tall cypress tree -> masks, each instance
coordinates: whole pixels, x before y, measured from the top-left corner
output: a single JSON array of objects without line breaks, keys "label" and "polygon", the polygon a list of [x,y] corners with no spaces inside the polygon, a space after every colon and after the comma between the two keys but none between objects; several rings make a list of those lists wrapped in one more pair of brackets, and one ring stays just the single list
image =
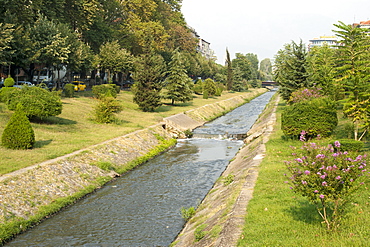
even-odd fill
[{"label": "tall cypress tree", "polygon": [[226,49],[226,57],[227,73],[227,89],[230,90],[232,89],[233,85],[233,74],[232,63],[230,57],[230,55],[228,49]]}]

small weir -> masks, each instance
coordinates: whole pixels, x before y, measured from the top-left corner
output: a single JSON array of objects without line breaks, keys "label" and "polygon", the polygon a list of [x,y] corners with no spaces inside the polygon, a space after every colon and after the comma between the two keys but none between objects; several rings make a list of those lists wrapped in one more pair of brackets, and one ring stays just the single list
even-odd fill
[{"label": "small weir", "polygon": [[[241,140],[256,120],[275,92],[267,92],[248,103],[221,117],[195,130],[193,139],[181,139],[175,147],[133,170],[129,172],[73,205],[67,208],[51,218],[46,220],[39,225],[20,235],[5,246],[110,246],[168,246],[175,238],[185,223],[180,214],[181,208],[195,207],[200,203],[243,144]],[[207,139],[203,137],[211,137],[214,139]]]}]

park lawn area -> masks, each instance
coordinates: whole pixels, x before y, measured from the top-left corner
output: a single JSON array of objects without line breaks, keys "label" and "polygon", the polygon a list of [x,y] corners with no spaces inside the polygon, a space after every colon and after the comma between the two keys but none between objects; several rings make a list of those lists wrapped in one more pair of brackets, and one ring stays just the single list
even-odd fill
[{"label": "park lawn area", "polygon": [[[224,92],[222,96],[203,99],[201,95],[194,95],[194,99],[192,102],[175,104],[175,106],[170,105],[169,102],[163,101],[164,104],[154,112],[142,112],[133,101],[133,94],[129,91],[121,91],[117,98],[123,106],[123,111],[117,115],[118,121],[113,124],[99,124],[91,121],[91,112],[98,101],[92,97],[91,91],[75,93],[75,98],[62,98],[63,108],[62,114],[55,117],[50,117],[41,123],[31,123],[35,133],[36,141],[35,148],[28,150],[10,150],[0,146],[0,175],[4,174],[32,165],[67,154],[110,139],[159,123],[163,118],[205,105],[233,97],[245,93],[234,93]],[[0,135],[2,135],[4,129],[12,113],[13,112],[7,110],[6,105],[0,102]]]},{"label": "park lawn area", "polygon": [[[326,225],[321,223],[322,219],[317,212],[315,206],[310,204],[307,200],[298,194],[295,194],[289,189],[290,185],[284,182],[289,179],[283,175],[288,172],[284,165],[284,161],[293,160],[291,145],[298,148],[302,146],[302,141],[284,140],[282,136],[280,116],[283,104],[279,104],[277,115],[278,119],[274,132],[266,145],[267,151],[266,156],[263,160],[259,168],[259,176],[254,191],[252,200],[249,203],[247,210],[246,221],[237,246],[305,246],[309,247],[314,246],[330,247],[343,246],[369,246],[370,240],[370,204],[369,175],[367,178],[367,182],[354,196],[353,201],[348,206],[347,213],[342,220],[340,228],[334,232],[327,232]],[[341,118],[339,118],[340,123],[337,127],[341,128],[341,123],[346,122]]]}]

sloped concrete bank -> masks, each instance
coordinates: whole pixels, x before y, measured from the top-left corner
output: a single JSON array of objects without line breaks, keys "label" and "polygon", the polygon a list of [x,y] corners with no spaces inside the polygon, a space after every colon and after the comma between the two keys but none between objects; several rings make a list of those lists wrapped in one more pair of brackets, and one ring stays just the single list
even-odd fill
[{"label": "sloped concrete bank", "polygon": [[248,137],[244,141],[245,145],[241,149],[236,156],[230,163],[213,187],[198,207],[196,213],[186,224],[182,231],[171,245],[172,246],[182,247],[197,246],[201,247],[208,246],[226,247],[237,246],[237,242],[241,234],[248,203],[252,197],[254,185],[257,179],[258,173],[258,167],[264,156],[265,152],[265,144],[268,140],[270,134],[273,130],[276,120],[276,107],[279,99],[277,95],[274,95],[270,102],[251,129],[247,134]]},{"label": "sloped concrete bank", "polygon": [[159,153],[175,143],[173,137],[182,137],[184,130],[193,129],[218,116],[239,106],[249,100],[265,92],[267,89],[256,89],[241,96],[237,96],[230,99],[201,107],[166,119],[161,123],[90,147],[61,157],[38,164],[4,175],[0,177],[0,245],[14,235],[23,231],[40,220],[40,216],[45,216],[60,209],[59,203],[45,211],[45,207],[56,204],[59,199],[72,198],[72,202],[87,193],[91,192],[113,178],[144,161],[146,156]]}]

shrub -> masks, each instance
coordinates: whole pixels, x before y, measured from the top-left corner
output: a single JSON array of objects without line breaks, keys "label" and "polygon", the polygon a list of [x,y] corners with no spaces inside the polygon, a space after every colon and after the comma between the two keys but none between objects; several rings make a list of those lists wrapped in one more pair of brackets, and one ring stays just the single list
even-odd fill
[{"label": "shrub", "polygon": [[305,143],[301,149],[302,154],[299,158],[295,153],[295,157],[294,161],[288,161],[286,164],[291,176],[290,178],[292,185],[291,189],[295,192],[307,198],[311,203],[315,204],[318,212],[326,224],[328,230],[334,229],[338,226],[340,218],[344,213],[345,206],[349,201],[354,192],[362,185],[366,174],[366,156],[359,155],[353,159],[348,152],[341,152],[341,145],[339,141],[335,141],[335,148],[339,149],[336,153],[331,143],[327,146],[321,146],[314,143]]},{"label": "shrub", "polygon": [[[345,151],[358,152],[362,150],[364,146],[364,143],[362,141],[358,141],[351,139],[341,139],[339,140],[338,140],[341,145],[340,146],[340,150]],[[333,142],[332,144],[334,146],[335,146]],[[336,149],[337,151],[337,148]]]},{"label": "shrub", "polygon": [[4,80],[4,86],[7,87],[13,87],[15,83],[14,79],[10,76],[8,77]]},{"label": "shrub", "polygon": [[3,146],[10,149],[27,149],[32,148],[35,142],[35,135],[29,120],[22,109],[21,105],[18,105],[17,109],[11,117],[4,130],[1,141]]},{"label": "shrub", "polygon": [[99,123],[110,123],[115,122],[116,118],[114,114],[122,111],[122,107],[117,100],[110,96],[105,96],[107,97],[103,97],[99,100],[99,104],[95,106],[94,113],[94,120]]},{"label": "shrub", "polygon": [[203,88],[201,84],[202,83],[198,84],[195,84],[193,87],[193,89],[194,93],[199,95],[202,94],[203,90]]},{"label": "shrub", "polygon": [[206,89],[203,93],[203,99],[208,99],[209,98],[209,94],[207,90]]},{"label": "shrub", "polygon": [[298,90],[296,91],[291,94],[289,101],[289,103],[293,104],[316,98],[322,97],[321,89],[315,88],[304,88],[300,90]]},{"label": "shrub", "polygon": [[207,78],[203,83],[203,92],[207,91],[209,96],[212,96],[216,94],[216,90],[217,90],[215,82],[210,78]]},{"label": "shrub", "polygon": [[282,129],[285,135],[293,137],[298,139],[302,131],[305,131],[306,137],[308,139],[313,138],[319,135],[325,137],[330,136],[332,132],[338,123],[337,114],[335,106],[335,103],[326,98],[319,98],[301,102],[286,107],[282,113],[281,120],[282,118]]},{"label": "shrub", "polygon": [[102,98],[106,96],[109,91],[110,93],[110,95],[115,98],[117,97],[117,92],[116,85],[114,84],[104,84],[100,85],[96,85],[92,87],[92,92],[95,98],[101,99]]},{"label": "shrub", "polygon": [[65,85],[64,88],[63,92],[65,97],[71,98],[74,97],[74,92],[75,92],[74,88],[75,86],[73,84],[69,83]]},{"label": "shrub", "polygon": [[57,92],[51,92],[41,88],[37,87],[25,87],[20,90],[14,90],[9,93],[9,97],[6,103],[9,110],[16,110],[17,105],[20,104],[22,105],[22,109],[29,118],[36,117],[40,118],[59,115],[62,111],[62,103],[60,98],[57,94]]}]

